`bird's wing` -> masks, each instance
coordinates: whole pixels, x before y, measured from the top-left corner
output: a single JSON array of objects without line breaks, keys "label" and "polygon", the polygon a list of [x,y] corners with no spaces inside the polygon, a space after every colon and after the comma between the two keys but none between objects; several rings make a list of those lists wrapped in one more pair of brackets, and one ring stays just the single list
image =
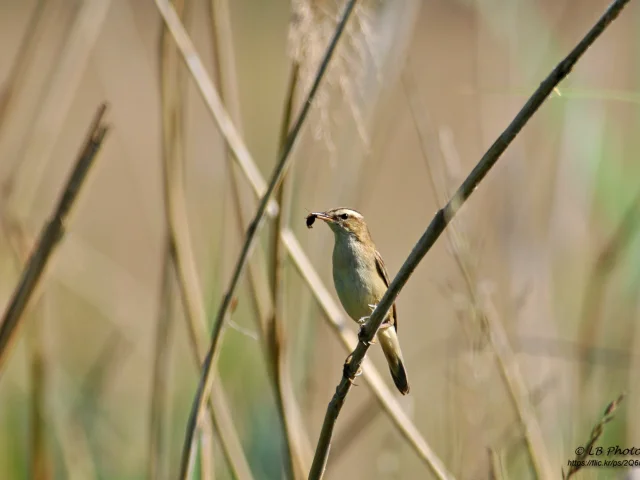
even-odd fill
[{"label": "bird's wing", "polygon": [[[376,250],[375,252],[376,268],[379,274],[383,279],[387,287],[389,287],[390,283],[389,277],[380,253]],[[393,324],[396,331],[397,331],[397,314],[395,301],[392,307],[392,310],[394,323]]]}]

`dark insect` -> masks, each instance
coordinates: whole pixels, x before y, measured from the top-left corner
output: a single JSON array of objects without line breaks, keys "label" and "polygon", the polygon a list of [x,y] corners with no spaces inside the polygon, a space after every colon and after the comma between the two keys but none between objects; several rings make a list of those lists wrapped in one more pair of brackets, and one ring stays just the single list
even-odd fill
[{"label": "dark insect", "polygon": [[309,214],[306,218],[306,224],[307,228],[312,228],[312,226],[316,218],[316,215],[312,213],[313,214]]}]

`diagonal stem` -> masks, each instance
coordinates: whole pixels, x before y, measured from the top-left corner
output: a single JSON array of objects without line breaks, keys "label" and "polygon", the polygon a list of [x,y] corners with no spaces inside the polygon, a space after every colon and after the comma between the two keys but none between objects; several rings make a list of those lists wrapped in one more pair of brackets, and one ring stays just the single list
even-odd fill
[{"label": "diagonal stem", "polygon": [[106,104],[102,104],[95,115],[86,141],[54,211],[50,219],[43,227],[36,244],[23,270],[20,280],[13,293],[9,304],[4,312],[0,326],[0,371],[10,351],[10,347],[16,336],[17,328],[24,312],[28,306],[55,249],[64,236],[66,224],[72,207],[100,148],[107,132],[107,127],[103,125],[102,119],[106,109]]}]

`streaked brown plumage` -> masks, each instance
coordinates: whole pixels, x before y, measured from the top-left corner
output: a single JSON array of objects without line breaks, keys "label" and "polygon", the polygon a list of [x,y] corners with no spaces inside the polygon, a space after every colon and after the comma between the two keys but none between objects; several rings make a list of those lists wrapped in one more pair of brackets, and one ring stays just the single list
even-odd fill
[{"label": "streaked brown plumage", "polygon": [[[357,322],[371,314],[372,308],[380,301],[387,289],[390,282],[384,263],[374,244],[367,226],[362,215],[353,209],[337,208],[326,212],[312,213],[308,218],[307,223],[308,227],[314,222],[308,219],[312,216],[326,222],[334,233],[335,240],[333,254],[333,277],[338,296],[348,315]],[[392,377],[397,388],[403,394],[409,393],[409,386],[397,335],[397,313],[395,303],[378,332],[377,337],[387,360]]]}]

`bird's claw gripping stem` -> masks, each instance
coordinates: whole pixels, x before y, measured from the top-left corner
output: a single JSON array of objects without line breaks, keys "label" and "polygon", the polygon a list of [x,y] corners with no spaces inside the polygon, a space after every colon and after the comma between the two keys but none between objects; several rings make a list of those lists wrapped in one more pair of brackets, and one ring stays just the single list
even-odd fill
[{"label": "bird's claw gripping stem", "polygon": [[359,329],[358,336],[359,341],[368,346],[374,343],[375,343],[375,338],[370,341],[367,340],[369,331],[368,333],[367,323],[362,323]]}]

